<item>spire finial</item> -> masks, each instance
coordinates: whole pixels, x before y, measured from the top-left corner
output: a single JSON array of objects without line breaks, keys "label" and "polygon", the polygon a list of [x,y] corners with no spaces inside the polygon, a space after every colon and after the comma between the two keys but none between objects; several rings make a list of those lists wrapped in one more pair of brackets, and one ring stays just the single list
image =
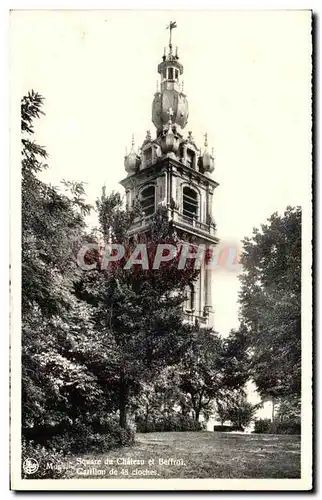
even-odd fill
[{"label": "spire finial", "polygon": [[204,146],[207,147],[208,145],[208,135],[206,132],[204,135],[205,141],[204,142]]},{"label": "spire finial", "polygon": [[212,147],[212,155],[214,158],[214,147]]},{"label": "spire finial", "polygon": [[175,21],[170,21],[169,25],[167,27],[170,31],[169,39],[169,43],[170,55],[172,52],[172,30],[177,27],[177,25]]},{"label": "spire finial", "polygon": [[131,140],[132,150],[134,148],[135,142],[134,137],[134,133],[132,133],[132,142]]}]

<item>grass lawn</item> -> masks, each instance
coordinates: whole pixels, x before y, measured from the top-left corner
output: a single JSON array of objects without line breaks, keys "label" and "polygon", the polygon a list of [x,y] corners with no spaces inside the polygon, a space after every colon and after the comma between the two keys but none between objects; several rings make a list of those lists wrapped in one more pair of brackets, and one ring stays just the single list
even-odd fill
[{"label": "grass lawn", "polygon": [[[69,471],[68,477],[81,478],[97,477],[108,478],[116,477],[131,478],[267,478],[300,478],[300,436],[219,433],[211,432],[165,432],[157,433],[137,434],[134,447],[113,450],[101,455],[84,455],[80,458],[86,460],[96,460],[96,464],[90,463],[83,463]],[[99,476],[95,468],[105,470],[105,475]],[[128,461],[132,459],[132,464],[119,462]],[[117,474],[111,475],[111,469],[115,470]],[[142,463],[133,463],[134,459]]]}]

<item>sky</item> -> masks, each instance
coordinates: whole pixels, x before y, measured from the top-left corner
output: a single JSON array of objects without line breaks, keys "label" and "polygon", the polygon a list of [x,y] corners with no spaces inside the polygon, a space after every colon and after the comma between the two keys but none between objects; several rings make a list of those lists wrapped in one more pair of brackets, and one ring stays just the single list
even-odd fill
[{"label": "sky", "polygon": [[[184,88],[189,104],[189,120],[184,132],[191,130],[197,143],[203,146],[203,134],[207,131],[209,146],[214,147],[216,166],[212,176],[219,184],[214,196],[214,215],[220,240],[240,247],[241,238],[251,235],[253,227],[258,227],[275,211],[282,213],[289,204],[307,206],[310,199],[311,141],[311,66],[310,11],[54,11],[15,11],[11,13],[11,99],[13,107],[28,90],[34,89],[45,97],[44,116],[36,124],[36,139],[49,153],[49,168],[41,177],[56,186],[64,179],[85,181],[88,201],[94,203],[105,183],[107,191],[122,190],[119,181],[125,177],[124,164],[125,147],[130,148],[132,132],[139,147],[142,143],[147,130],[156,135],[151,119],[151,105],[159,76],[156,70],[168,41],[167,24],[174,19],[178,26],[173,32],[173,45],[178,47],[180,61],[184,67]],[[215,312],[215,329],[225,335],[238,324],[237,309],[238,278],[236,271],[221,270],[213,274],[213,304]]]}]

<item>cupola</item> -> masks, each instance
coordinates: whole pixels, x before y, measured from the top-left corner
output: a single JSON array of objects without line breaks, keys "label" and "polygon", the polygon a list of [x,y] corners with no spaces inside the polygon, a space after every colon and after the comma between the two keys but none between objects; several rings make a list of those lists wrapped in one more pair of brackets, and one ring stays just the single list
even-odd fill
[{"label": "cupola", "polygon": [[135,149],[134,135],[132,135],[132,141],[130,153],[125,155],[124,162],[125,169],[129,175],[134,173],[136,172],[139,165],[139,157]]},{"label": "cupola", "polygon": [[213,149],[211,154],[208,150],[208,138],[207,133],[205,134],[204,151],[201,157],[202,169],[206,172],[212,173],[214,170],[214,162]]}]

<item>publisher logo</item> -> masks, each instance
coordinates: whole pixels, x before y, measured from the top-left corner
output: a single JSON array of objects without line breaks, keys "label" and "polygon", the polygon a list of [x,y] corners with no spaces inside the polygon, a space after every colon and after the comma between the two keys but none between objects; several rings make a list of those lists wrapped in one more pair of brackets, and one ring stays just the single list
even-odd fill
[{"label": "publisher logo", "polygon": [[38,471],[39,465],[38,461],[32,458],[28,458],[24,460],[23,465],[23,471],[27,474],[33,474]]}]

